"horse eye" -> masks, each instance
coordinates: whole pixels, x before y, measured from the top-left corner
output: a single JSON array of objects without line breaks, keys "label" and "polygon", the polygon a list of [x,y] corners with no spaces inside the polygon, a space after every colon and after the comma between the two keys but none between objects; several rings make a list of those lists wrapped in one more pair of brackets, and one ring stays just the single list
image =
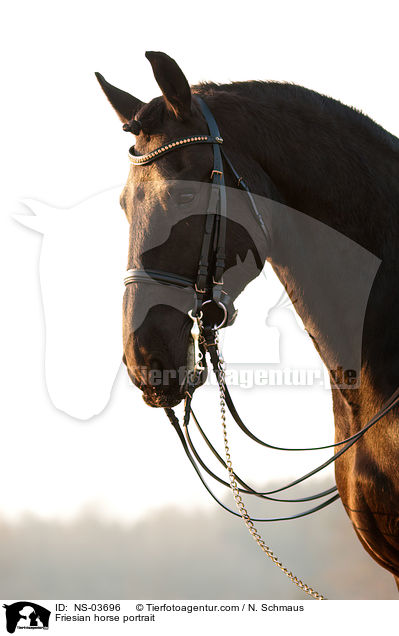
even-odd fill
[{"label": "horse eye", "polygon": [[194,199],[194,194],[189,192],[184,192],[179,194],[178,199],[180,204],[184,204],[191,203]]}]

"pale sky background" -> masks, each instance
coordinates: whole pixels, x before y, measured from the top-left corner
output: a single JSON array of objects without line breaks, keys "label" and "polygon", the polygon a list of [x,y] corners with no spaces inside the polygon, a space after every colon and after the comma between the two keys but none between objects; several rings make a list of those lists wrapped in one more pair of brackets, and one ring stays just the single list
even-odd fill
[{"label": "pale sky background", "polygon": [[[0,513],[12,519],[29,510],[45,518],[69,518],[85,508],[95,508],[116,520],[135,520],[171,502],[185,509],[200,506],[207,509],[215,507],[200,485],[162,411],[150,409],[144,403],[138,390],[130,387],[124,368],[120,369],[109,404],[101,415],[82,422],[56,409],[49,400],[44,377],[45,328],[39,281],[40,235],[19,226],[11,217],[22,198],[38,199],[56,208],[69,208],[98,193],[123,183],[128,171],[127,149],[131,143],[96,82],[93,71],[99,71],[112,83],[146,101],[160,93],[144,54],[145,50],[162,50],[177,59],[191,84],[202,80],[225,81],[252,79],[269,79],[294,82],[337,98],[364,111],[393,134],[399,135],[399,93],[397,78],[397,15],[395,2],[267,2],[137,3],[116,1],[109,5],[72,1],[63,5],[46,2],[8,4],[1,41],[2,71],[1,165],[4,181],[1,191],[2,345],[1,443],[2,447]],[[321,387],[298,389],[271,389],[265,388],[235,392],[242,416],[261,435],[280,445],[328,443],[334,441],[330,393]],[[324,459],[328,454],[274,455],[232,435],[232,452],[238,472],[261,485],[274,478],[286,479],[303,473]],[[221,448],[221,437],[216,389],[203,388],[193,403]],[[296,322],[283,315],[279,333],[288,332],[293,353],[304,346],[302,333]],[[269,274],[267,282],[259,278],[266,305],[272,306],[280,293]],[[318,365],[311,343],[303,356]],[[238,323],[230,332],[231,342],[243,332]],[[241,299],[248,312],[252,302],[251,291]],[[309,486],[310,493],[318,490],[316,482]],[[74,259],[73,244],[68,258]]]}]

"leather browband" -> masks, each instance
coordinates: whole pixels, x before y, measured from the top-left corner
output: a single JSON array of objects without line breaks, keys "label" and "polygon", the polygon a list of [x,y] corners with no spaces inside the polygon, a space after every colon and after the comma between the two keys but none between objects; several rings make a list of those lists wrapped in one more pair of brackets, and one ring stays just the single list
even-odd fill
[{"label": "leather browband", "polygon": [[135,153],[135,146],[132,146],[129,150],[129,160],[134,165],[143,165],[148,164],[157,159],[161,156],[169,152],[180,148],[183,146],[197,144],[223,144],[223,140],[220,136],[201,135],[197,135],[179,139],[168,143],[155,149],[152,151],[143,155],[139,155]]}]

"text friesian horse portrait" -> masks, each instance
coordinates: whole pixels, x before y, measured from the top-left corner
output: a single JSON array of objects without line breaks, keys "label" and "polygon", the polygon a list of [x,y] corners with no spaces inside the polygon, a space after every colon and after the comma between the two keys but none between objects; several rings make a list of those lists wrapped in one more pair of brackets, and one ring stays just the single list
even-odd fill
[{"label": "text friesian horse portrait", "polygon": [[[164,53],[150,51],[147,56],[162,94],[147,104],[108,83],[100,74],[96,74],[102,88],[127,131],[137,139],[130,151],[131,167],[120,201],[129,222],[130,234],[123,323],[124,361],[131,379],[142,391],[147,404],[170,411],[189,394],[189,379],[199,353],[192,336],[193,316],[220,328],[232,324],[235,314],[233,302],[268,260],[287,291],[330,375],[335,425],[335,473],[339,496],[364,548],[384,568],[393,574],[399,587],[399,444],[398,423],[399,343],[397,282],[399,278],[397,251],[399,240],[399,140],[361,113],[333,99],[293,84],[254,81],[190,86],[177,63]],[[205,381],[206,369],[201,368],[197,387]],[[209,353],[214,343],[205,337],[202,342]],[[345,378],[338,377],[337,369],[344,370]]]}]

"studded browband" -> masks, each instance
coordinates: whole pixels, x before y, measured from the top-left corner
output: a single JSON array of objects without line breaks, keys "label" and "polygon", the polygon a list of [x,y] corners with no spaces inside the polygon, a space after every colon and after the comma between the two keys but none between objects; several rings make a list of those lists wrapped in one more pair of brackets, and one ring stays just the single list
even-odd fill
[{"label": "studded browband", "polygon": [[223,139],[219,136],[199,135],[179,139],[161,146],[150,152],[143,155],[136,154],[135,150],[135,146],[132,146],[129,151],[129,159],[132,164],[137,165],[143,165],[148,164],[157,159],[162,155],[186,145],[199,144],[223,144]]}]

